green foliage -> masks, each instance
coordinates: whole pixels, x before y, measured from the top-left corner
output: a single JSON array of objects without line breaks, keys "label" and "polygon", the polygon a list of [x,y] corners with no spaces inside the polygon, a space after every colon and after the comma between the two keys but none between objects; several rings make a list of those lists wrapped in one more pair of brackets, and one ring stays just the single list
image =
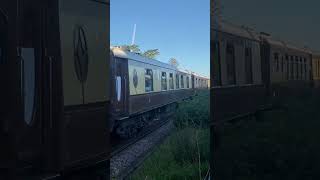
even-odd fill
[{"label": "green foliage", "polygon": [[130,51],[136,53],[141,53],[141,51],[138,45],[134,44],[132,45],[121,45],[123,46],[120,46],[128,51]]},{"label": "green foliage", "polygon": [[156,59],[154,58],[160,54],[160,53],[158,49],[153,49],[145,51],[142,55],[146,57],[152,59]]},{"label": "green foliage", "polygon": [[152,59],[155,59],[159,54],[160,56],[160,53],[158,49],[153,49],[147,50],[143,52],[141,50],[139,46],[135,44],[131,45],[122,45],[121,47],[126,50],[129,51],[136,53],[138,53],[145,57]]},{"label": "green foliage", "polygon": [[199,179],[199,153],[200,155],[200,170],[202,179],[206,175],[209,165],[209,133],[209,129],[198,130],[190,128],[186,128],[186,129],[178,131],[169,137],[144,163],[142,167],[133,175],[132,179],[136,180],[145,179],[151,180],[176,179],[191,179],[189,180]]},{"label": "green foliage", "polygon": [[293,96],[289,98],[282,99],[282,103],[286,105],[285,110],[275,110],[263,113],[259,122],[248,119],[248,121],[241,121],[231,126],[224,127],[221,141],[222,143],[217,152],[215,160],[215,174],[217,179],[231,180],[270,179],[274,180],[291,179],[320,179],[320,174],[319,170],[320,166],[320,142],[319,144],[320,133],[319,129],[320,123],[320,113],[319,111],[320,99],[318,95],[313,96],[301,93],[299,96]]},{"label": "green foliage", "polygon": [[193,98],[193,100],[187,101],[180,104],[174,122],[176,126],[172,133],[155,151],[133,175],[132,179],[137,180],[145,179],[148,180],[157,180],[170,179],[174,180],[185,179],[189,180],[202,179],[204,178],[209,168],[210,142],[210,131],[208,126],[209,120],[209,92],[203,91],[198,96]]},{"label": "green foliage", "polygon": [[201,128],[205,128],[209,127],[210,113],[209,115],[210,109],[209,111],[210,103],[210,92],[207,90],[203,90],[198,93],[198,96],[194,97],[193,100],[189,101],[179,104],[179,107],[177,111],[174,123],[176,127],[182,129],[188,127]]},{"label": "green foliage", "polygon": [[174,65],[172,66],[178,67],[179,65],[179,63],[177,59],[175,58],[170,58],[169,60],[169,64]]}]

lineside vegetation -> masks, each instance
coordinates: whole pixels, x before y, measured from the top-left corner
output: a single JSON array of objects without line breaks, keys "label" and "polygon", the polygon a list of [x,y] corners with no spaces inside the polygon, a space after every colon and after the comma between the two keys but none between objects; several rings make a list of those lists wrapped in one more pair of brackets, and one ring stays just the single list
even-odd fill
[{"label": "lineside vegetation", "polygon": [[188,179],[192,180],[199,179],[203,179],[208,171],[209,167],[210,141],[209,118],[209,90],[201,92],[191,100],[180,103],[176,115],[174,118],[174,123],[175,127],[171,134],[153,153],[133,175],[132,179],[137,180],[145,179],[146,180],[181,179]]},{"label": "lineside vegetation", "polygon": [[320,133],[319,129],[320,125],[320,96],[312,93],[307,93],[281,100],[282,108],[260,114],[259,119],[245,119],[236,123],[225,126],[222,132],[221,146],[218,148],[215,161],[215,175],[216,179],[233,180],[253,180],[257,179],[262,180],[266,179],[279,180],[288,179],[292,180],[299,179],[320,179],[320,174],[319,170],[320,166],[320,142],[319,144]]}]

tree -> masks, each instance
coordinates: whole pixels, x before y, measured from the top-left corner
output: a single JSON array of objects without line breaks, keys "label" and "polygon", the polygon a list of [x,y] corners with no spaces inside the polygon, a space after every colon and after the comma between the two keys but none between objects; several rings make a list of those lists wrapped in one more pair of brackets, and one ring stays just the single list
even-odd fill
[{"label": "tree", "polygon": [[160,54],[159,50],[157,49],[153,49],[145,51],[142,55],[148,58],[153,59]]},{"label": "tree", "polygon": [[141,53],[141,51],[138,45],[134,44],[132,45],[126,45],[120,46],[123,48],[127,50],[128,51],[130,51],[136,53]]},{"label": "tree", "polygon": [[142,52],[138,45],[134,44],[132,45],[122,45],[121,47],[126,50],[131,52],[138,53],[143,56],[151,59],[156,59],[154,58],[160,54],[160,53],[158,49],[153,49],[147,50],[142,53]]},{"label": "tree", "polygon": [[176,58],[170,58],[169,63],[170,64],[176,67],[180,66],[179,65],[179,63]]}]

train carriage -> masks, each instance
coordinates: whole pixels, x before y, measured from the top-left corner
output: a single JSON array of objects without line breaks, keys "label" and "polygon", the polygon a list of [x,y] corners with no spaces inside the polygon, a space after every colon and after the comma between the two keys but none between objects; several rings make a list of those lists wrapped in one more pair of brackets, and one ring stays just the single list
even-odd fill
[{"label": "train carriage", "polygon": [[109,38],[108,34],[109,30],[108,16],[109,12],[109,0],[98,0],[94,1],[88,0],[13,0],[0,1],[0,31],[6,31],[1,35],[1,63],[1,77],[4,83],[1,89],[1,107],[7,107],[0,113],[0,136],[1,142],[0,165],[0,172],[11,171],[13,175],[18,176],[24,172],[31,172],[49,174],[57,174],[86,166],[92,166],[99,162],[103,162],[108,159],[110,147],[108,147],[109,133],[106,129],[108,124],[106,120],[110,103],[109,92],[109,61],[108,56]]},{"label": "train carriage", "polygon": [[316,52],[312,54],[312,76],[313,84],[315,88],[319,88],[320,86],[320,53],[316,53]]},{"label": "train carriage", "polygon": [[110,130],[122,137],[127,138],[131,136],[148,123],[154,119],[158,118],[159,115],[174,109],[178,101],[188,98],[193,95],[192,80],[191,74],[186,71],[180,70],[175,67],[165,63],[144,57],[138,54],[127,51],[119,47],[112,47],[112,62],[114,69],[112,81],[113,86],[111,91],[112,93],[112,112],[113,116]]},{"label": "train carriage", "polygon": [[213,78],[212,87],[213,85],[212,93],[214,97],[213,105],[214,109],[214,113],[213,115],[216,122],[219,121],[229,119],[242,114],[242,115],[254,112],[265,105],[265,95],[266,93],[262,78],[263,71],[260,53],[260,42],[259,35],[250,29],[245,27],[239,27],[226,22],[220,22],[219,26],[212,30],[214,39],[211,39],[212,63]]},{"label": "train carriage", "polygon": [[[260,47],[264,50],[264,54],[262,54],[262,58],[265,63],[263,68],[268,69],[265,75],[269,77],[266,78],[264,83],[270,88],[269,90],[272,96],[279,96],[287,94],[289,89],[290,88],[296,89],[300,87],[305,88],[306,86],[310,86],[311,78],[312,80],[311,67],[311,53],[308,49],[300,48],[294,46],[290,44],[283,41],[274,39],[269,35],[262,33],[261,38],[262,43]],[[285,91],[280,94],[281,91]]]}]

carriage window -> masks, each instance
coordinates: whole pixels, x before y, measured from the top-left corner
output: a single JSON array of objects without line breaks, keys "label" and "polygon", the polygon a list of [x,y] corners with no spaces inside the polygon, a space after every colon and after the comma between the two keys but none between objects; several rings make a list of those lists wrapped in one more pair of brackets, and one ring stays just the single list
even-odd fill
[{"label": "carriage window", "polygon": [[181,77],[181,88],[184,88],[184,78],[182,74]]},{"label": "carriage window", "polygon": [[293,73],[294,69],[294,61],[293,56],[290,56],[290,63],[291,69],[290,67],[291,74],[290,72],[291,76],[290,74],[290,79],[294,79],[294,71]]},{"label": "carriage window", "polygon": [[35,40],[38,38],[38,29],[34,26],[36,26],[36,22],[34,21],[36,16],[33,12],[26,11],[21,17],[24,17],[21,20],[23,28],[19,32],[21,39],[19,45],[21,48],[19,52],[22,60],[21,66],[22,90],[24,105],[24,118],[25,122],[29,125],[33,122],[35,111],[35,99],[36,93],[35,95],[36,85],[36,52],[35,48],[39,46],[38,41]]},{"label": "carriage window", "polygon": [[299,65],[298,56],[295,56],[296,68],[296,79],[299,79]]},{"label": "carriage window", "polygon": [[284,70],[284,58],[285,57],[281,56],[281,71],[283,74]]},{"label": "carriage window", "polygon": [[174,89],[173,75],[173,73],[170,73],[169,76],[169,87],[170,89]]},{"label": "carriage window", "polygon": [[179,80],[179,76],[180,75],[176,74],[176,89],[179,89],[179,83],[180,85]]},{"label": "carriage window", "polygon": [[318,77],[320,76],[320,63],[319,65],[320,61],[318,59],[317,63],[317,67]]},{"label": "carriage window", "polygon": [[305,81],[307,79],[307,75],[306,64],[306,58],[303,59],[304,63],[304,75],[305,79],[304,77]]},{"label": "carriage window", "polygon": [[289,58],[288,54],[286,54],[286,58],[287,68],[287,81],[289,78],[289,71],[290,73],[289,68]]},{"label": "carriage window", "polygon": [[219,42],[210,41],[212,42],[210,43],[214,43],[211,46],[212,50],[210,51],[213,52],[213,83],[214,86],[221,86],[221,72],[220,57]]},{"label": "carriage window", "polygon": [[319,60],[315,61],[317,62],[317,75],[319,78],[320,74],[320,68],[319,63],[320,61]]},{"label": "carriage window", "polygon": [[252,52],[251,48],[245,48],[245,65],[246,79],[246,83],[248,84],[252,84],[253,80],[252,71]]},{"label": "carriage window", "polygon": [[300,73],[300,79],[304,79],[302,78],[303,76],[303,65],[302,58],[301,56],[299,62],[300,60],[300,71],[299,69]]},{"label": "carriage window", "polygon": [[116,87],[117,101],[120,102],[121,98],[121,90],[122,92],[121,85],[121,76],[116,76]]},{"label": "carriage window", "polygon": [[153,91],[153,73],[151,69],[145,69],[145,92],[149,92]]},{"label": "carriage window", "polygon": [[189,88],[189,77],[187,75],[186,80],[187,88]]},{"label": "carriage window", "polygon": [[162,72],[161,81],[161,90],[167,90],[167,79],[166,72]]},{"label": "carriage window", "polygon": [[317,62],[317,66],[318,78],[320,75],[320,63],[319,65],[320,61],[319,60],[315,62]]},{"label": "carriage window", "polygon": [[227,44],[226,51],[226,57],[227,73],[227,79],[229,86],[230,84],[234,84],[236,83],[235,70],[235,59],[234,46],[230,44]]},{"label": "carriage window", "polygon": [[279,54],[278,53],[274,53],[274,60],[275,68],[274,72],[279,72]]}]

